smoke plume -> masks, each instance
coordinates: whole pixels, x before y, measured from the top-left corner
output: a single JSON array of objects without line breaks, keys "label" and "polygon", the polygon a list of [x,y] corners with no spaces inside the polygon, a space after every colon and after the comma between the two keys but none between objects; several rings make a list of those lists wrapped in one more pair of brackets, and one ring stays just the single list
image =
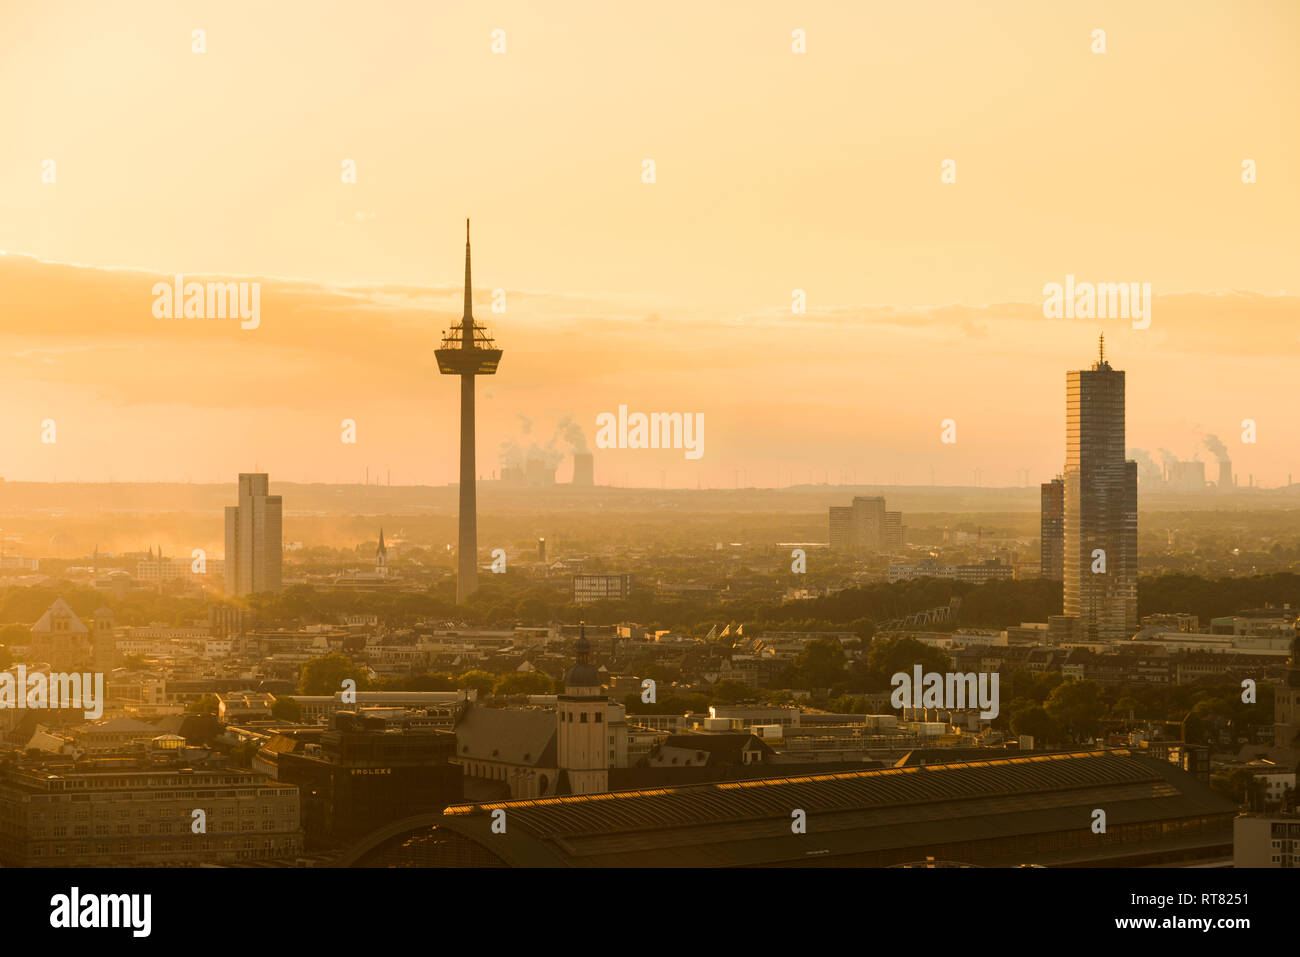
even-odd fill
[{"label": "smoke plume", "polygon": [[1214,434],[1208,434],[1204,440],[1204,444],[1207,449],[1216,456],[1219,463],[1230,461],[1227,448],[1221,440]]}]

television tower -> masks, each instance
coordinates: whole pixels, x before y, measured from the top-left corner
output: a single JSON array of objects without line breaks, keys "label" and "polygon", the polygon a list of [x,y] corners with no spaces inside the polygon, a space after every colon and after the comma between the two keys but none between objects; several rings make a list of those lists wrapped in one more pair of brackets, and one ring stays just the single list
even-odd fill
[{"label": "television tower", "polygon": [[435,351],[440,373],[461,376],[461,418],[457,603],[463,603],[477,588],[476,466],[475,447],[475,375],[494,375],[502,355],[484,326],[475,322],[472,315],[472,296],[469,221],[467,217],[464,292],[464,313],[461,321],[444,332],[442,347]]}]

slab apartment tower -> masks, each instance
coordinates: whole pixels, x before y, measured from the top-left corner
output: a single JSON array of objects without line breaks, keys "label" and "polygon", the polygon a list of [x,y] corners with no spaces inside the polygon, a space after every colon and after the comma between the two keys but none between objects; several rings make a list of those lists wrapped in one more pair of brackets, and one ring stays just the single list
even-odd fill
[{"label": "slab apartment tower", "polygon": [[1104,357],[1104,336],[1097,361],[1089,370],[1067,371],[1067,450],[1064,477],[1064,614],[1077,619],[1080,638],[1120,640],[1130,638],[1137,629],[1137,464],[1125,458],[1125,372],[1113,369]]},{"label": "slab apartment tower", "polygon": [[238,480],[238,504],[225,508],[225,577],[227,594],[237,596],[279,591],[282,580],[282,498],[269,495],[269,476],[264,473],[240,473]]},{"label": "slab apartment tower", "polygon": [[1063,581],[1064,536],[1064,478],[1058,477],[1049,482],[1041,483],[1040,556],[1040,576],[1045,579]]},{"label": "slab apartment tower", "polygon": [[902,525],[902,511],[887,511],[884,496],[854,496],[851,506],[830,506],[829,511],[829,540],[830,548],[837,551],[860,552],[879,552],[892,547],[902,547],[907,529]]},{"label": "slab apartment tower", "polygon": [[464,308],[462,320],[445,332],[441,347],[435,352],[440,374],[461,376],[461,408],[457,603],[464,602],[477,588],[476,468],[475,451],[475,376],[495,374],[502,355],[484,326],[473,320],[469,223],[467,218],[466,225]]}]

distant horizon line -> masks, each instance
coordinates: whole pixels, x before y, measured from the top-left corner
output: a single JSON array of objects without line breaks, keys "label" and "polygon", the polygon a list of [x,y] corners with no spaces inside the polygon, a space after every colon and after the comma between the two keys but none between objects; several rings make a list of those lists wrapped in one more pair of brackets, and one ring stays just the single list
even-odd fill
[{"label": "distant horizon line", "polygon": [[[1039,492],[1041,483],[1012,486],[993,485],[895,484],[873,483],[797,483],[779,486],[720,486],[714,487],[614,485],[610,484],[576,485],[570,482],[558,482],[542,486],[502,485],[502,479],[479,478],[477,485],[501,485],[503,491],[522,492],[544,492],[560,489],[581,490],[604,489],[619,491],[688,492],[728,492],[844,489],[849,491],[934,489],[979,492]],[[51,480],[8,479],[0,475],[0,486],[59,486],[136,485],[140,486],[217,487],[236,486],[240,474],[262,474],[272,476],[269,472],[236,473],[236,477],[228,481],[214,480]],[[278,485],[309,487],[397,489],[454,489],[459,487],[459,482],[437,484],[421,483],[366,483],[313,480],[309,481],[284,479],[273,481]],[[1220,495],[1217,485],[1208,485],[1202,490],[1147,489],[1147,494],[1175,496]],[[1300,482],[1280,485],[1232,485],[1231,492],[1275,492],[1300,487]]]}]

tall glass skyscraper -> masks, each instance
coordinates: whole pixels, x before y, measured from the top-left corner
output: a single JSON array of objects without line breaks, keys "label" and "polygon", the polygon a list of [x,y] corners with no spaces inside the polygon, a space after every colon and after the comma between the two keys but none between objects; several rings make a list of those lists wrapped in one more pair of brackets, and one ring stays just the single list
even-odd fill
[{"label": "tall glass skyscraper", "polygon": [[1125,459],[1125,372],[1113,369],[1104,357],[1104,338],[1098,360],[1090,369],[1067,372],[1067,450],[1064,479],[1064,614],[1078,619],[1078,635],[1083,638],[1122,640],[1131,637],[1137,629],[1137,465]]}]

